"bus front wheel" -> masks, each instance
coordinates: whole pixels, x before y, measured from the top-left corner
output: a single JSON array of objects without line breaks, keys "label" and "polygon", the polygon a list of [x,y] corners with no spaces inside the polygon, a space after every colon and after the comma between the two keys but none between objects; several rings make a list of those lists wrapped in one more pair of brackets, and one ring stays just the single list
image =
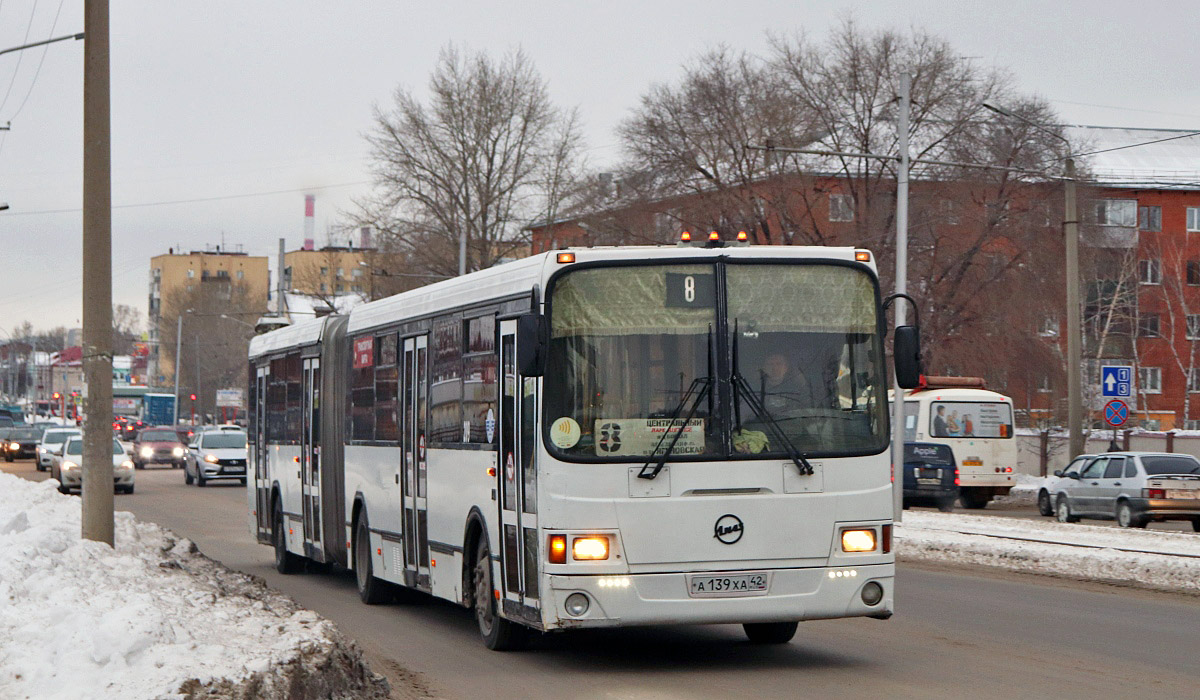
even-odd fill
[{"label": "bus front wheel", "polygon": [[794,636],[798,627],[798,622],[776,622],[772,623],[747,623],[743,624],[744,631],[750,642],[756,644],[787,644]]},{"label": "bus front wheel", "polygon": [[500,617],[497,608],[498,591],[493,588],[491,558],[486,544],[479,543],[474,570],[474,611],[479,630],[485,644],[489,649],[500,651],[516,650],[524,647],[527,640],[526,628]]},{"label": "bus front wheel", "polygon": [[298,573],[302,563],[299,557],[287,550],[285,524],[280,502],[277,498],[274,506],[273,529],[273,539],[276,569],[279,573],[287,575]]}]

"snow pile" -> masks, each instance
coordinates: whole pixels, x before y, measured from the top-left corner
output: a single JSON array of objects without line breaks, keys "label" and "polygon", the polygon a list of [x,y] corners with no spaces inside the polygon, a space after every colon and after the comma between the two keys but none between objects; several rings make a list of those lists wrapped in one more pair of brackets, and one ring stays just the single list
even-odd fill
[{"label": "snow pile", "polygon": [[902,559],[988,565],[1018,571],[1056,575],[1075,579],[1117,582],[1169,590],[1200,593],[1200,534],[1128,529],[993,517],[908,511],[896,527],[897,553]]},{"label": "snow pile", "polygon": [[116,513],[115,548],[80,539],[80,499],[57,494],[55,480],[34,483],[0,472],[0,598],[0,698],[272,698],[386,698],[386,683],[367,670],[357,649],[323,619],[248,576],[231,571],[198,553],[193,544],[153,524],[137,522],[129,512]]}]

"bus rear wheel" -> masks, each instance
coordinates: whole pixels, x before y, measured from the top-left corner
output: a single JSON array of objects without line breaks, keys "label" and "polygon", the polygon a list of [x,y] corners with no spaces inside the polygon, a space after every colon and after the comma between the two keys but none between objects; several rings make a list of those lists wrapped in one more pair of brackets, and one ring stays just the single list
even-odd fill
[{"label": "bus rear wheel", "polygon": [[500,651],[516,650],[524,647],[527,640],[527,632],[524,627],[500,617],[497,610],[496,589],[493,588],[491,558],[486,544],[481,543],[478,547],[473,575],[474,581],[474,611],[479,630],[485,644],[489,649]]},{"label": "bus rear wheel", "polygon": [[972,491],[965,491],[960,493],[960,500],[965,508],[972,509],[984,509],[991,500],[991,494],[980,495]]},{"label": "bus rear wheel", "polygon": [[365,508],[358,520],[355,532],[354,567],[357,589],[362,602],[369,605],[377,605],[387,601],[387,583],[373,576],[373,568],[370,539],[370,531]]},{"label": "bus rear wheel", "polygon": [[274,506],[273,523],[273,539],[276,569],[279,573],[287,575],[299,573],[302,563],[299,557],[293,553],[287,551],[285,524],[281,506],[277,499]]},{"label": "bus rear wheel", "polygon": [[743,624],[744,631],[750,642],[756,644],[787,644],[794,636],[798,627],[798,622],[776,622],[772,623],[747,623]]}]

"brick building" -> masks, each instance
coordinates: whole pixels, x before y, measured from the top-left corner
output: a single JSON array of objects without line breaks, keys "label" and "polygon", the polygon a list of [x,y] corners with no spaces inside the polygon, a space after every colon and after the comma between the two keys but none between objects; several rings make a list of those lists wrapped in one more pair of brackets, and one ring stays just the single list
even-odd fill
[{"label": "brick building", "polygon": [[[1085,405],[1099,421],[1099,366],[1126,363],[1138,368],[1133,422],[1152,429],[1200,428],[1200,190],[1200,137],[1186,138],[1187,131],[1072,127],[1071,135],[1084,152],[1103,151],[1079,160],[1089,180],[1080,189],[1081,279],[1084,301],[1084,367]],[[910,292],[938,302],[921,316],[929,373],[985,376],[990,387],[1011,395],[1025,425],[1062,425],[1066,415],[1065,302],[1061,229],[1064,190],[1058,182],[1028,183],[1005,191],[1005,184],[914,180],[910,192]],[[798,175],[788,183],[768,182],[724,192],[697,192],[649,201],[613,201],[609,208],[587,215],[530,227],[533,253],[569,246],[672,243],[684,229],[703,236],[713,229],[729,240],[739,229],[748,231],[753,243],[854,245],[875,250],[884,290],[892,285],[894,225],[886,198],[894,196],[894,183],[877,184],[873,214],[858,184],[830,175]],[[964,289],[930,289],[957,274],[968,281]],[[945,309],[954,309],[963,322],[946,322]],[[964,258],[972,259],[939,265],[929,260]]]}]

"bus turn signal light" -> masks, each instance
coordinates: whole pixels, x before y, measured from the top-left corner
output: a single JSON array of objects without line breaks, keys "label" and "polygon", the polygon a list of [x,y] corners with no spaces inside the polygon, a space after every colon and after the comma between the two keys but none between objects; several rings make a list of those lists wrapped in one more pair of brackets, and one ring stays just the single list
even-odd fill
[{"label": "bus turn signal light", "polygon": [[562,564],[566,563],[566,535],[556,534],[549,537],[548,556],[549,563]]},{"label": "bus turn signal light", "polygon": [[859,262],[870,262],[871,258],[870,252],[861,250],[855,252],[855,260]]},{"label": "bus turn signal light", "polygon": [[559,264],[566,264],[575,262],[575,254],[571,252],[565,252],[561,253],[558,253],[556,259]]},{"label": "bus turn signal light", "polygon": [[608,538],[603,536],[585,536],[572,539],[572,555],[575,560],[590,561],[609,559],[609,545]]},{"label": "bus turn signal light", "polygon": [[850,530],[843,530],[841,538],[842,550],[845,552],[868,552],[875,551],[876,547],[876,535],[874,529],[854,529]]}]

